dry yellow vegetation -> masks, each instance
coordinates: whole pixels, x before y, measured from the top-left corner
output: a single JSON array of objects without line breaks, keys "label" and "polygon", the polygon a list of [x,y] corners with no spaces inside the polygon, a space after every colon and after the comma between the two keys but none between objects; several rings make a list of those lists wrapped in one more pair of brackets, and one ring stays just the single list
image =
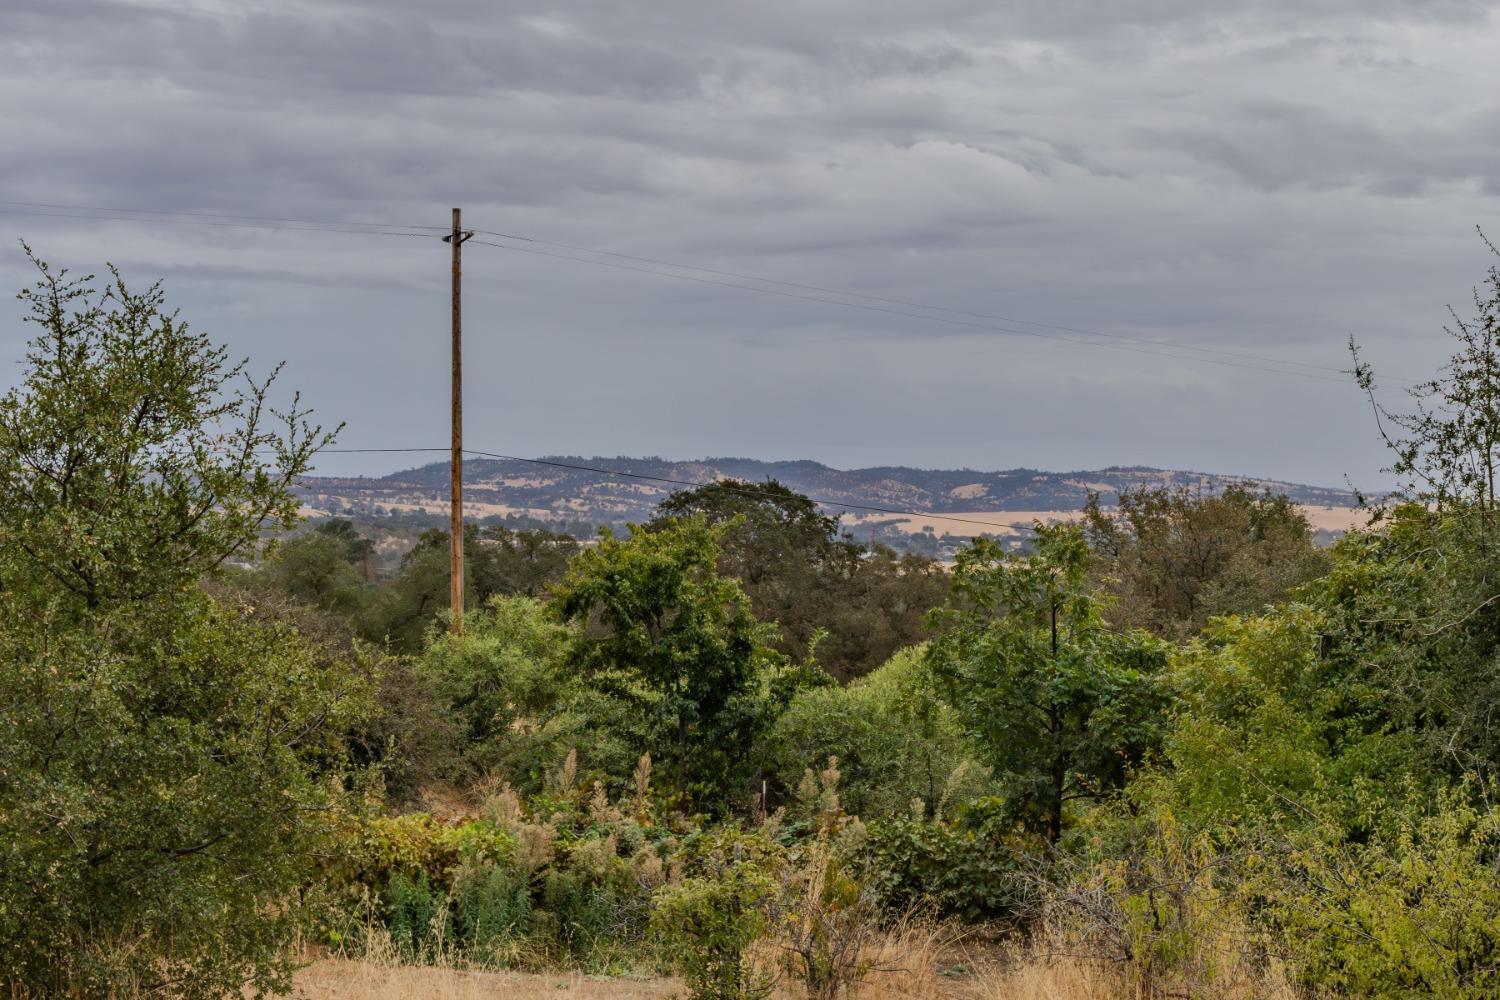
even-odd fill
[{"label": "dry yellow vegetation", "polygon": [[[1227,966],[1222,977],[1188,991],[1181,982],[1159,983],[1153,990],[1125,965],[1072,953],[1065,939],[1051,934],[1051,941],[1034,940],[1030,946],[973,945],[958,938],[951,927],[911,924],[886,936],[869,957],[876,970],[853,990],[851,1000],[1150,1000],[1191,995],[1220,1000],[1295,1000],[1299,996],[1276,969],[1253,970]],[[601,977],[576,972],[516,973],[399,965],[386,950],[361,958],[327,958],[314,961],[297,976],[296,996],[305,1000],[502,1000],[662,1000],[683,995],[683,982],[674,978]],[[771,1000],[803,1000],[806,994],[796,983],[782,979]],[[774,947],[762,941],[758,957],[763,967],[774,963]]]},{"label": "dry yellow vegetation", "polygon": [[[484,972],[426,967],[394,967],[366,961],[324,960],[312,965],[297,977],[298,996],[311,1000],[503,1000],[654,1000],[681,995],[681,982],[671,979],[637,980],[588,976],[576,973],[534,974]],[[854,992],[855,1000],[936,1000],[950,997],[959,1000],[1148,1000],[1161,995],[1141,987],[1112,967],[1075,958],[1037,959],[1017,964],[982,966],[967,974],[954,976],[900,972],[874,975]],[[1239,996],[1292,1000],[1291,991],[1244,993]],[[782,989],[776,993],[777,1000],[791,1000],[802,995],[796,989]]]}]

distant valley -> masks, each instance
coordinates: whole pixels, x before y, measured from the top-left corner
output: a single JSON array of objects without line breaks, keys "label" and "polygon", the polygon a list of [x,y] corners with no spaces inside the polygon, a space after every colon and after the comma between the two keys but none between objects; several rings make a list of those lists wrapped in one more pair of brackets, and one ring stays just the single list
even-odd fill
[{"label": "distant valley", "polygon": [[[1248,477],[1132,466],[1070,472],[1015,469],[1002,471],[934,470],[895,466],[842,470],[811,461],[768,462],[734,457],[681,461],[653,458],[555,456],[537,463],[494,459],[467,459],[464,466],[466,514],[471,518],[546,525],[576,533],[591,533],[596,525],[618,525],[650,519],[656,503],[682,486],[726,479],[774,480],[825,502],[854,536],[941,556],[976,534],[1014,540],[1023,539],[1034,520],[1049,521],[1078,518],[1092,492],[1108,507],[1123,490],[1161,486],[1213,492],[1235,483],[1285,494],[1304,509],[1315,528],[1326,536],[1341,532],[1358,521],[1357,498],[1347,490]],[[307,477],[297,488],[308,514],[440,521],[447,513],[449,480],[446,461],[377,477]]]}]

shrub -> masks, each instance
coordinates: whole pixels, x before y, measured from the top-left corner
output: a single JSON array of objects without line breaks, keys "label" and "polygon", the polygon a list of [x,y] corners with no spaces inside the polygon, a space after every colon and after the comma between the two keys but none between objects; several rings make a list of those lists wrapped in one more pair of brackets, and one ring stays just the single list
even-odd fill
[{"label": "shrub", "polygon": [[765,932],[767,925],[765,909],[777,889],[772,878],[752,862],[733,862],[715,877],[697,877],[657,891],[650,924],[665,948],[675,956],[693,1000],[738,1000],[770,994],[769,977],[756,970],[746,955],[751,943]]},{"label": "shrub", "polygon": [[877,971],[876,942],[880,932],[879,906],[873,891],[858,879],[831,834],[827,831],[795,853],[783,878],[782,895],[776,910],[776,928],[782,938],[786,969],[803,982],[810,1000],[833,1000],[848,993],[872,971]]},{"label": "shrub", "polygon": [[869,823],[864,843],[855,859],[856,869],[888,913],[896,914],[915,909],[929,909],[939,916],[952,916],[968,921],[1018,917],[1032,908],[1035,894],[1021,869],[1020,840],[1006,834],[994,800],[980,800],[957,820],[925,819],[914,816]]},{"label": "shrub", "polygon": [[952,800],[992,793],[995,787],[987,770],[970,758],[954,711],[937,696],[920,646],[900,651],[874,673],[845,687],[820,687],[799,692],[773,726],[764,744],[768,766],[786,787],[795,787],[809,761],[821,762],[835,756],[840,762],[840,796],[845,810],[866,817],[904,812],[916,798],[934,807]]},{"label": "shrub", "polygon": [[116,273],[102,290],[39,263],[39,282],[21,296],[39,329],[19,382],[0,398],[0,867],[0,993],[53,997],[162,993],[197,998],[286,986],[291,962],[285,951],[300,915],[285,902],[311,875],[342,754],[339,737],[364,712],[368,675],[361,662],[322,663],[287,625],[262,623],[237,602],[213,600],[201,585],[227,561],[251,550],[265,528],[292,526],[299,504],[289,489],[330,436],[310,424],[295,399],[283,414],[268,408],[268,387],[166,307],[159,287],[133,293]]},{"label": "shrub", "polygon": [[533,913],[527,880],[496,865],[474,864],[465,867],[454,879],[453,901],[455,938],[482,964],[503,964],[507,946],[531,932]]},{"label": "shrub", "polygon": [[1395,835],[1367,844],[1342,843],[1326,835],[1282,856],[1257,857],[1246,869],[1246,889],[1278,932],[1298,978],[1327,992],[1374,997],[1440,996],[1454,1000],[1479,1000],[1500,995],[1500,886],[1495,877],[1500,850],[1500,811],[1475,809],[1457,792],[1441,796],[1430,813],[1404,816]]},{"label": "shrub", "polygon": [[434,889],[424,871],[413,878],[398,872],[391,876],[384,893],[385,923],[398,954],[408,962],[436,962],[444,956],[448,914],[448,896],[439,889]]}]

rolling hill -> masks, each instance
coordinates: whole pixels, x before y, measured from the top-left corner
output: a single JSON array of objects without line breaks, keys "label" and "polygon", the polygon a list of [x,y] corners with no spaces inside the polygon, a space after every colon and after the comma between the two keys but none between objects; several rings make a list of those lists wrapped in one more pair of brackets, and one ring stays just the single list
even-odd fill
[{"label": "rolling hill", "polygon": [[[1095,491],[1110,506],[1122,490],[1160,486],[1213,492],[1235,482],[1284,494],[1306,509],[1318,529],[1338,530],[1354,522],[1356,499],[1350,491],[1259,478],[1128,466],[1065,473],[1020,468],[1002,471],[934,470],[895,466],[842,470],[811,461],[768,462],[737,457],[684,461],[651,458],[555,456],[535,462],[469,458],[464,465],[466,512],[474,518],[496,516],[564,523],[620,524],[648,520],[656,503],[680,486],[731,478],[754,481],[773,479],[825,502],[856,535],[900,542],[908,535],[968,537],[980,533],[1004,537],[1022,534],[1033,519],[1052,520],[1076,517]],[[449,473],[446,461],[377,477],[308,477],[299,484],[299,494],[310,511],[364,516],[397,513],[441,514],[447,510]],[[840,504],[908,512],[901,514],[841,509]]]}]

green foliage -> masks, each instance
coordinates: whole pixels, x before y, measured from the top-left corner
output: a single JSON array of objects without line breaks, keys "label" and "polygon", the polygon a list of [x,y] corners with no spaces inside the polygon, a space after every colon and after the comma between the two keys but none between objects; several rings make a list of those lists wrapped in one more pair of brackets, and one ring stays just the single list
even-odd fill
[{"label": "green foliage", "polygon": [[[352,614],[362,636],[375,642],[387,642],[396,650],[412,653],[422,650],[428,631],[448,607],[450,596],[450,534],[444,530],[426,529],[403,557],[393,576],[366,590],[362,607]],[[579,550],[579,542],[571,536],[535,529],[515,529],[500,525],[481,527],[469,523],[464,530],[465,607],[480,608],[496,597],[541,597],[549,586],[561,578],[568,562]]]},{"label": "green foliage", "polygon": [[533,923],[533,910],[526,878],[497,865],[475,865],[459,873],[455,880],[454,926],[456,939],[465,944],[478,960],[496,963],[505,953],[504,946],[530,934]]},{"label": "green foliage", "polygon": [[728,797],[747,783],[749,751],[766,724],[765,675],[775,660],[768,644],[774,632],[755,620],[739,585],[715,571],[722,528],[711,528],[701,517],[620,539],[605,531],[598,545],[579,554],[556,593],[556,608],[566,619],[592,625],[577,644],[577,663],[597,687],[634,702],[653,725],[652,758],[671,766],[677,791],[706,809],[722,809]]},{"label": "green foliage", "polygon": [[473,765],[481,766],[525,754],[530,738],[552,713],[569,682],[564,665],[570,653],[575,631],[551,617],[545,605],[528,597],[496,597],[466,616],[463,635],[434,629],[416,663],[416,669],[433,683],[436,694],[463,724]]},{"label": "green foliage", "polygon": [[435,883],[424,870],[412,876],[400,871],[391,874],[382,897],[383,924],[397,953],[406,962],[438,965],[459,958],[475,964],[501,966],[508,964],[519,941],[531,931],[533,914],[526,881],[498,864],[472,861],[457,871],[446,889]]},{"label": "green foliage", "polygon": [[517,844],[515,835],[506,828],[484,820],[474,820],[455,825],[444,825],[423,812],[377,817],[340,828],[346,853],[341,863],[348,867],[342,878],[380,887],[399,875],[406,878],[426,877],[446,886],[450,878],[464,863],[507,864],[514,858]]},{"label": "green foliage", "polygon": [[954,711],[938,697],[921,647],[899,651],[886,665],[846,687],[824,686],[799,692],[775,722],[765,741],[767,765],[786,787],[795,787],[808,763],[837,758],[841,775],[839,790],[844,810],[856,815],[876,817],[906,812],[917,799],[938,812],[994,790],[987,768],[973,760]]},{"label": "green foliage", "polygon": [[392,876],[386,888],[383,901],[386,913],[386,925],[399,955],[408,962],[432,962],[442,956],[443,931],[448,917],[446,896],[434,890],[425,872],[412,879],[400,871]]},{"label": "green foliage", "polygon": [[1231,486],[1216,494],[1144,488],[1120,493],[1116,510],[1105,512],[1095,494],[1086,508],[1085,532],[1097,559],[1091,573],[1101,593],[1113,599],[1105,615],[1116,627],[1143,628],[1167,638],[1183,638],[1199,632],[1212,617],[1255,612],[1286,597],[1297,586],[1325,573],[1329,563],[1304,515],[1283,495],[1257,494],[1244,487]]},{"label": "green foliage", "polygon": [[942,602],[945,584],[935,563],[918,555],[899,557],[886,548],[867,550],[840,531],[837,519],[823,514],[814,501],[774,480],[755,482],[726,480],[676,492],[661,502],[648,530],[658,530],[678,519],[700,516],[723,528],[719,570],[739,580],[758,618],[779,624],[776,647],[792,659],[805,660],[814,656],[833,677],[845,680],[869,673],[897,650],[925,638],[922,615]]},{"label": "green foliage", "polygon": [[[1379,432],[1395,458],[1389,471],[1399,478],[1401,488],[1382,508],[1397,502],[1415,503],[1445,514],[1456,510],[1467,515],[1467,528],[1479,543],[1493,546],[1497,493],[1497,474],[1500,470],[1500,266],[1490,264],[1483,287],[1474,289],[1475,317],[1464,321],[1449,307],[1455,326],[1446,330],[1457,346],[1441,374],[1406,391],[1416,403],[1413,413],[1396,413],[1377,402],[1374,370],[1360,358],[1353,336],[1349,342],[1356,382],[1367,394]],[[1500,250],[1480,233],[1491,253],[1500,258]]]},{"label": "green foliage", "polygon": [[997,800],[980,800],[955,820],[897,816],[867,824],[867,836],[856,857],[857,870],[885,910],[895,915],[921,909],[967,921],[1023,918],[1033,906],[1022,859],[1029,842],[1011,829],[998,808]]},{"label": "green foliage", "polygon": [[1210,997],[1266,996],[1262,984],[1285,980],[1277,973],[1283,960],[1275,935],[1268,933],[1262,919],[1265,912],[1245,890],[1241,872],[1258,857],[1241,846],[1225,851],[1208,831],[1192,834],[1178,824],[1170,809],[1158,804],[1141,811],[1107,811],[1096,815],[1095,837],[1075,855],[1054,859],[1051,890],[1045,902],[1047,922],[1070,950],[1098,956],[1127,970],[1139,995]]},{"label": "green foliage", "polygon": [[282,434],[266,427],[266,383],[241,382],[244,368],[165,310],[159,288],[133,294],[117,276],[103,293],[39,264],[43,278],[24,296],[43,332],[30,346],[23,382],[0,400],[0,982],[15,992],[49,996],[99,996],[138,990],[198,998],[286,984],[285,944],[301,915],[284,903],[310,877],[342,751],[339,737],[362,710],[370,670],[360,661],[329,662],[302,643],[289,627],[257,620],[250,609],[209,597],[199,579],[253,546],[263,525],[290,523],[298,505],[286,488],[326,437],[293,404]]},{"label": "green foliage", "polygon": [[267,391],[272,379],[257,383],[204,335],[192,332],[165,305],[159,285],[135,294],[112,269],[112,280],[102,292],[92,287],[92,276],[74,280],[33,257],[42,277],[20,295],[42,332],[29,344],[22,383],[0,399],[0,534],[7,554],[6,587],[45,586],[60,599],[92,609],[123,600],[143,600],[194,586],[199,576],[249,548],[264,524],[292,525],[299,505],[287,488],[330,436],[306,422],[295,401],[282,417],[283,433],[267,427]]},{"label": "green foliage", "polygon": [[767,930],[766,908],[777,888],[771,876],[750,861],[733,862],[711,876],[694,877],[656,892],[650,926],[669,953],[675,955],[692,1000],[735,1000],[768,995],[771,987],[765,975],[757,972],[746,955],[750,944]]},{"label": "green foliage", "polygon": [[991,764],[1016,815],[1055,843],[1061,835],[1068,801],[1105,798],[1122,784],[1130,766],[1160,742],[1166,697],[1159,679],[1167,657],[1164,645],[1144,633],[1117,633],[1104,628],[1098,601],[1086,588],[1090,554],[1081,531],[1075,526],[1039,526],[1032,553],[1012,558],[988,540],[979,539],[957,556],[950,606],[936,617],[939,630],[928,656],[934,673],[986,763]]},{"label": "green foliage", "polygon": [[1439,996],[1470,1000],[1496,996],[1500,988],[1500,890],[1495,867],[1500,854],[1500,812],[1476,809],[1457,794],[1441,796],[1433,813],[1403,816],[1394,836],[1356,845],[1329,838],[1314,839],[1273,862],[1261,861],[1249,867],[1246,890],[1258,897],[1301,978],[1325,990],[1367,997]]}]

